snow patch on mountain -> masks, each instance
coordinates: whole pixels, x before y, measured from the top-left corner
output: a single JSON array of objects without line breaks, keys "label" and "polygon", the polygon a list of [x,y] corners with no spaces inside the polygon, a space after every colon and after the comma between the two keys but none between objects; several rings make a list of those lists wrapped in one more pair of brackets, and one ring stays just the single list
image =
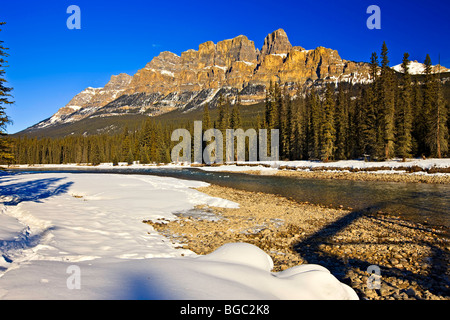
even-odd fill
[{"label": "snow patch on mountain", "polygon": [[[420,74],[424,74],[425,72],[425,65],[422,63],[415,61],[410,61],[408,65],[408,72],[411,74],[415,75]],[[450,72],[450,69],[447,68],[443,66],[438,65],[434,65],[433,67],[432,65],[432,73],[446,72]],[[391,68],[398,72],[403,73],[403,69],[401,64],[399,64],[394,66]]]}]

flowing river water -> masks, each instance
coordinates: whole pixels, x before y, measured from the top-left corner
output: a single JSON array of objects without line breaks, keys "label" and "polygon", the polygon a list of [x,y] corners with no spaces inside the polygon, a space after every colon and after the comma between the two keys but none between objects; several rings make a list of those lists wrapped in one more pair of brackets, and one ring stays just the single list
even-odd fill
[{"label": "flowing river water", "polygon": [[309,202],[313,204],[350,207],[356,210],[368,209],[374,212],[380,211],[397,215],[411,221],[450,228],[450,185],[444,184],[433,184],[366,181],[360,181],[321,179],[308,179],[295,177],[255,175],[241,173],[211,172],[193,168],[123,168],[84,168],[59,169],[37,168],[15,169],[11,171],[40,172],[100,173],[129,174],[140,174],[164,176],[202,181],[217,185],[250,191],[276,194],[302,202]]}]

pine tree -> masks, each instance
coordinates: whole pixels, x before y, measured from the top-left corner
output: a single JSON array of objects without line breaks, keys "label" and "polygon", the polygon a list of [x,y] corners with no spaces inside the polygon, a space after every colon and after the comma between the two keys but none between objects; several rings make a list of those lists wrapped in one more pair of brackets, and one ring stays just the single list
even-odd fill
[{"label": "pine tree", "polygon": [[312,88],[308,96],[307,104],[308,126],[307,132],[308,156],[309,159],[318,159],[320,155],[320,137],[322,118],[322,112],[317,93],[316,93],[314,88]]},{"label": "pine tree", "polygon": [[425,67],[424,69],[425,77],[425,81],[423,91],[423,99],[422,116],[423,121],[422,125],[423,127],[422,138],[424,142],[425,149],[423,153],[426,154],[431,154],[432,152],[431,148],[434,143],[432,138],[429,136],[432,134],[434,123],[434,118],[432,114],[436,100],[435,82],[433,81],[432,68],[432,63],[429,54],[427,54],[424,63]]},{"label": "pine tree", "polygon": [[92,141],[91,154],[91,161],[92,165],[99,165],[102,161],[100,147],[99,143],[97,139],[95,139]]},{"label": "pine tree", "polygon": [[383,146],[384,151],[382,156],[385,160],[394,157],[395,122],[395,100],[393,72],[389,65],[388,54],[388,50],[385,42],[383,42],[381,54],[382,61],[381,63],[379,106],[381,113],[380,130],[381,136],[380,136]]},{"label": "pine tree", "polygon": [[282,96],[281,89],[278,83],[276,82],[275,81],[273,88],[271,108],[271,123],[269,123],[269,128],[272,129],[280,129],[281,122],[282,106]]},{"label": "pine tree", "polygon": [[294,160],[294,144],[296,144],[295,138],[294,136],[297,132],[297,126],[298,128],[297,119],[297,114],[298,113],[294,112],[293,101],[289,98],[286,102],[286,113],[285,128],[286,126],[285,132],[285,150],[284,152],[286,157],[290,160]]},{"label": "pine tree", "polygon": [[287,125],[289,136],[288,135],[289,149],[289,160],[299,160],[303,158],[303,153],[306,152],[305,143],[306,137],[304,128],[306,127],[306,123],[302,123],[302,120],[306,119],[305,114],[305,102],[303,98],[299,95],[295,100],[289,102],[288,107],[287,114],[287,118],[288,122]]},{"label": "pine tree", "polygon": [[336,151],[335,158],[339,160],[343,160],[347,158],[347,149],[348,127],[348,102],[347,93],[344,91],[342,82],[339,84],[338,93],[335,116],[336,136]]},{"label": "pine tree", "polygon": [[292,106],[291,98],[287,90],[286,86],[283,87],[282,94],[280,90],[278,115],[278,119],[279,124],[278,126],[279,130],[280,148],[280,155],[282,158],[289,159],[290,155],[290,135],[291,135],[290,131],[292,126],[290,117],[292,117]]},{"label": "pine tree", "polygon": [[[14,158],[12,152],[12,147],[10,141],[7,140],[6,125],[11,122],[5,111],[5,105],[9,105],[14,102],[10,100],[12,88],[5,86],[7,82],[4,77],[5,73],[5,69],[7,61],[3,59],[9,55],[5,51],[9,49],[3,46],[3,41],[0,40],[0,163],[4,163],[9,164],[13,162]],[[0,27],[6,23],[4,22],[0,22]]]},{"label": "pine tree", "polygon": [[128,165],[132,165],[134,160],[134,156],[131,148],[130,148],[127,155],[127,161]]},{"label": "pine tree", "polygon": [[281,90],[278,83],[270,81],[269,90],[266,89],[265,108],[265,121],[269,129],[279,129],[280,111],[281,113],[282,97]]},{"label": "pine tree", "polygon": [[148,154],[148,148],[149,147],[145,146],[140,149],[140,163],[143,164],[148,164],[150,162]]},{"label": "pine tree", "polygon": [[230,122],[230,125],[231,129],[237,129],[241,127],[241,123],[242,121],[239,108],[240,108],[240,105],[236,104],[234,104],[232,111]]},{"label": "pine tree", "polygon": [[424,61],[424,71],[427,80],[430,80],[432,73],[432,64],[431,59],[429,55],[428,53]]},{"label": "pine tree", "polygon": [[[362,114],[363,124],[362,132],[364,141],[362,141],[362,146],[363,155],[368,155],[372,158],[382,158],[384,150],[384,135],[382,126],[383,120],[383,102],[381,98],[384,94],[382,91],[381,80],[382,73],[380,73],[380,67],[378,57],[375,51],[371,54],[370,67],[370,71],[372,82],[370,86],[367,90],[363,90],[363,99],[367,100],[363,104],[366,114]],[[387,67],[389,61],[386,59],[385,62]],[[387,59],[387,47],[386,49],[386,57]],[[383,47],[385,47],[385,43],[383,43]]]},{"label": "pine tree", "polygon": [[[126,161],[127,159],[128,152],[131,148],[131,140],[129,132],[128,126],[125,126],[121,135],[121,139],[120,137],[121,143],[121,149],[120,156],[119,156],[121,160],[119,161]],[[151,141],[151,138],[148,140]]]},{"label": "pine tree", "polygon": [[377,52],[373,52],[371,56],[370,65],[370,73],[372,81],[372,84],[375,84],[378,78],[379,64],[378,57],[376,53]]},{"label": "pine tree", "polygon": [[330,84],[328,84],[325,91],[325,96],[323,104],[323,109],[324,115],[323,122],[321,128],[321,150],[320,148],[321,159],[326,162],[330,160],[333,157],[335,149],[336,132],[334,118],[335,108],[334,91]]},{"label": "pine tree", "polygon": [[[153,130],[153,123],[150,119],[146,119],[142,126],[141,127],[139,134],[139,143],[140,147],[143,147],[148,146],[152,143],[151,138],[151,134]],[[128,135],[128,130],[127,127],[124,131],[126,130],[127,132],[124,132],[124,135]],[[128,146],[123,147],[127,149],[130,147]]]},{"label": "pine tree", "polygon": [[211,128],[211,122],[209,110],[209,103],[205,103],[203,110],[202,124],[202,128],[203,132]]},{"label": "pine tree", "polygon": [[425,142],[423,138],[426,134],[426,123],[424,120],[424,115],[423,94],[421,86],[416,79],[412,87],[412,112],[413,118],[412,141],[412,154],[420,156],[425,154],[426,150]]},{"label": "pine tree", "polygon": [[229,112],[229,99],[225,99],[222,94],[219,96],[218,107],[219,111],[218,122],[218,129],[221,130],[224,135],[225,131],[225,130],[229,128],[230,115]]},{"label": "pine tree", "polygon": [[268,90],[266,86],[265,95],[265,113],[264,122],[265,122],[268,127],[271,122],[272,124],[272,117],[271,119],[272,113],[272,101],[273,87],[273,83],[271,80],[270,83]]},{"label": "pine tree", "polygon": [[429,130],[426,139],[426,141],[430,149],[431,156],[435,157],[440,158],[447,153],[448,149],[448,133],[447,120],[448,112],[446,104],[444,99],[442,85],[440,79],[436,77],[432,84],[434,88],[434,91],[436,94],[431,104],[431,108],[428,119],[428,126]]},{"label": "pine tree", "polygon": [[405,52],[401,66],[403,72],[401,85],[400,98],[398,105],[397,118],[397,122],[396,126],[397,130],[397,143],[396,143],[398,155],[404,159],[409,156],[411,156],[412,146],[412,123],[413,119],[412,112],[412,95],[411,78],[409,72],[409,54]]}]

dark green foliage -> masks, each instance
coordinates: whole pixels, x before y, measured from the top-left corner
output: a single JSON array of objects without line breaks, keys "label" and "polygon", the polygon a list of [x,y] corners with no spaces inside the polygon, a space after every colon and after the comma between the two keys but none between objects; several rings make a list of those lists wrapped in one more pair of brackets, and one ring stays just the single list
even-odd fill
[{"label": "dark green foliage", "polygon": [[413,122],[412,107],[412,92],[411,79],[408,68],[409,60],[409,54],[405,52],[402,62],[403,75],[401,81],[399,91],[399,100],[397,103],[396,123],[397,133],[396,141],[397,153],[400,157],[405,158],[411,156],[412,146],[412,126]]},{"label": "dark green foliage", "polygon": [[[5,70],[7,61],[3,59],[9,56],[6,52],[7,48],[3,46],[3,41],[0,40],[0,163],[12,163],[14,160],[13,156],[11,152],[11,144],[9,139],[7,139],[6,129],[6,125],[10,123],[10,120],[5,111],[5,106],[14,103],[10,100],[12,88],[6,86],[7,81],[4,76],[5,76]],[[0,27],[6,23],[4,22],[0,22]]]}]

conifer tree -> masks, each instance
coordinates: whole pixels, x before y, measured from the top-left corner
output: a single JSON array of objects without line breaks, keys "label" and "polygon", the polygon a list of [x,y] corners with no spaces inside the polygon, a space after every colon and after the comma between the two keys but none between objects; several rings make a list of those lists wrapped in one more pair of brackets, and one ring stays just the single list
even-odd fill
[{"label": "conifer tree", "polygon": [[320,103],[319,103],[317,94],[314,88],[312,88],[308,96],[307,104],[308,124],[308,132],[307,136],[308,144],[308,159],[318,159],[320,155],[320,136],[322,119],[322,115]]},{"label": "conifer tree", "polygon": [[265,108],[265,121],[267,125],[267,129],[279,129],[279,124],[280,110],[282,102],[282,96],[280,88],[277,82],[270,81],[269,90],[266,89]]},{"label": "conifer tree", "polygon": [[[151,135],[153,128],[153,124],[151,120],[150,119],[146,119],[141,127],[141,128],[139,132],[139,143],[140,147],[148,146],[152,143],[151,139]],[[126,132],[123,133],[128,136],[128,130],[126,127]],[[128,149],[126,145],[125,148],[127,148]]]},{"label": "conifer tree", "polygon": [[426,133],[426,123],[424,120],[424,111],[422,86],[415,80],[412,87],[412,112],[413,118],[412,141],[412,151],[413,155],[423,156],[426,150],[425,142],[423,138]]},{"label": "conifer tree", "polygon": [[398,155],[404,159],[409,156],[411,156],[412,144],[412,119],[413,121],[411,105],[412,107],[412,95],[411,78],[409,72],[409,54],[405,52],[401,65],[403,74],[401,84],[400,98],[398,103],[397,120],[396,126],[397,130],[397,139],[396,143]]},{"label": "conifer tree", "polygon": [[92,165],[99,165],[102,161],[100,146],[97,139],[95,139],[92,141],[91,152],[91,157],[90,157]]},{"label": "conifer tree", "polygon": [[294,158],[294,151],[295,145],[299,142],[295,140],[295,135],[298,135],[297,128],[298,127],[297,120],[297,113],[293,109],[293,101],[289,98],[286,102],[286,116],[285,125],[286,129],[285,136],[285,152],[284,150],[285,155],[288,159],[293,160]]},{"label": "conifer tree", "polygon": [[333,156],[335,148],[336,131],[335,126],[334,118],[335,108],[334,91],[330,84],[328,84],[325,91],[325,96],[323,104],[323,109],[324,115],[323,122],[321,128],[321,150],[320,148],[321,159],[326,162],[330,160]]},{"label": "conifer tree", "polygon": [[379,62],[378,57],[376,53],[377,52],[373,52],[371,56],[370,63],[370,74],[372,82],[372,85],[376,84],[377,78],[378,80]]},{"label": "conifer tree", "polygon": [[237,129],[241,127],[241,122],[242,122],[239,108],[241,106],[235,103],[233,107],[231,116],[230,121],[230,125],[231,129]]},{"label": "conifer tree", "polygon": [[380,137],[383,144],[383,154],[379,156],[385,159],[393,158],[394,154],[395,122],[395,97],[393,89],[394,87],[393,70],[389,67],[388,50],[385,42],[383,42],[381,54],[382,61],[381,62],[380,88],[379,97],[379,106],[381,114],[380,129],[381,136]]},{"label": "conifer tree", "polygon": [[209,103],[205,103],[203,110],[202,123],[202,130],[205,131],[211,128],[211,122],[209,110]]},{"label": "conifer tree", "polygon": [[433,81],[432,68],[432,63],[429,54],[427,54],[424,62],[425,84],[424,82],[423,93],[422,121],[422,130],[421,134],[424,141],[424,154],[430,154],[431,152],[432,139],[429,136],[433,130],[432,125],[433,112],[434,106],[436,99],[435,82]]},{"label": "conifer tree", "polygon": [[291,101],[288,105],[288,110],[287,114],[289,134],[289,158],[292,160],[298,160],[302,159],[304,155],[303,153],[306,152],[305,144],[306,136],[305,131],[306,123],[301,123],[305,118],[305,102],[302,97],[298,96],[295,100]]},{"label": "conifer tree", "polygon": [[134,160],[134,156],[131,148],[130,148],[127,155],[127,161],[128,165],[132,165]]},{"label": "conifer tree", "polygon": [[383,94],[382,92],[380,79],[381,75],[379,71],[380,69],[379,61],[376,52],[373,52],[370,60],[370,72],[372,81],[370,87],[362,91],[362,97],[364,101],[362,106],[365,113],[361,114],[362,136],[362,143],[360,146],[363,153],[362,155],[368,155],[372,158],[381,158],[383,153],[384,145],[383,131],[382,129],[383,111],[381,98]]},{"label": "conifer tree", "polygon": [[265,106],[264,121],[266,125],[267,125],[273,121],[271,121],[271,117],[272,101],[271,103],[272,97],[273,87],[273,83],[274,82],[270,81],[269,88],[266,87],[265,94]]},{"label": "conifer tree", "polygon": [[[131,140],[129,132],[128,126],[125,126],[121,135],[121,145],[120,156],[119,154],[120,161],[127,161],[127,156],[129,151],[131,147]],[[150,140],[151,142],[151,137]]]},{"label": "conifer tree", "polygon": [[[12,153],[11,144],[9,140],[7,140],[6,125],[11,122],[5,111],[5,106],[14,103],[10,100],[12,88],[5,86],[7,81],[4,77],[5,73],[5,69],[7,61],[3,59],[9,56],[6,52],[7,48],[3,46],[3,41],[0,40],[0,163],[4,163],[9,164],[13,162],[14,158]],[[4,22],[0,22],[0,27],[6,23]]]},{"label": "conifer tree", "polygon": [[278,124],[280,144],[280,154],[282,158],[289,159],[290,155],[290,138],[292,126],[292,103],[286,86],[284,86],[282,92],[280,90],[280,95],[278,105],[279,105],[278,112]]},{"label": "conifer tree", "polygon": [[338,160],[342,160],[347,158],[347,151],[348,129],[348,106],[347,95],[343,88],[343,83],[339,84],[335,116],[336,138],[336,151],[335,158]]},{"label": "conifer tree", "polygon": [[282,95],[280,86],[277,81],[276,83],[275,81],[273,88],[272,99],[271,118],[271,123],[269,123],[269,128],[272,129],[280,129],[281,121],[282,121],[281,116],[282,112]]},{"label": "conifer tree", "polygon": [[222,131],[223,135],[225,132],[225,130],[229,128],[230,117],[229,110],[229,100],[228,98],[224,98],[222,94],[219,96],[218,107],[219,111],[218,122],[218,129]]},{"label": "conifer tree", "polygon": [[439,78],[435,77],[436,78],[432,81],[433,91],[435,95],[434,99],[430,102],[431,108],[428,119],[428,133],[426,137],[426,142],[430,150],[431,156],[441,158],[448,150],[448,131],[447,122],[448,112],[445,100],[443,94],[442,84]]}]

